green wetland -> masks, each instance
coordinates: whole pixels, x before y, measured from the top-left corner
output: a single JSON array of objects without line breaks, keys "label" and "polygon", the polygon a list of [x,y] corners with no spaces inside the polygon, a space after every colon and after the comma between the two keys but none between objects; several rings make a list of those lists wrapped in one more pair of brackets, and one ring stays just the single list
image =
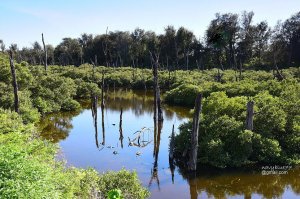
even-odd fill
[{"label": "green wetland", "polygon": [[[136,171],[143,185],[149,189],[151,193],[150,198],[189,198],[193,199],[200,198],[272,198],[276,197],[289,198],[300,198],[300,168],[294,167],[282,170],[282,174],[276,173],[262,174],[263,170],[271,171],[271,169],[254,166],[245,166],[241,168],[219,169],[206,166],[200,167],[196,175],[191,175],[169,161],[169,143],[173,124],[177,133],[179,126],[190,119],[192,115],[189,108],[167,105],[163,107],[164,120],[162,128],[155,140],[153,117],[153,98],[151,92],[126,90],[111,90],[106,93],[106,103],[103,116],[100,105],[98,109],[98,116],[97,129],[95,129],[94,120],[90,106],[90,101],[80,102],[83,108],[78,111],[50,114],[41,120],[39,127],[42,137],[55,143],[59,143],[60,151],[56,158],[62,158],[67,161],[67,165],[82,168],[92,167],[101,173],[110,170],[118,171],[123,168]],[[142,132],[139,145],[137,140],[130,144],[142,128],[148,129]],[[122,108],[122,123],[120,127],[120,116]],[[102,126],[104,122],[104,131]]]}]

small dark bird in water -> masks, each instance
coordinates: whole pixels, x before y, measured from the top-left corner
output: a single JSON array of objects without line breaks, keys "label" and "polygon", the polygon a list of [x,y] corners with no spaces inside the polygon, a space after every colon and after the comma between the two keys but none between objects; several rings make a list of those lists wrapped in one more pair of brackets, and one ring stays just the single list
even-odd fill
[{"label": "small dark bird in water", "polygon": [[114,156],[115,155],[119,153],[116,151],[113,152]]},{"label": "small dark bird in water", "polygon": [[112,125],[115,126],[117,124],[113,123]]}]

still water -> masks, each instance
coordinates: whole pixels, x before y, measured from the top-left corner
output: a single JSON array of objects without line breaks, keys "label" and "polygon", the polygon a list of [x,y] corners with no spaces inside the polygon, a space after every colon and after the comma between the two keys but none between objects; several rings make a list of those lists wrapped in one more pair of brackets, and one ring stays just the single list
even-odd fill
[{"label": "still water", "polygon": [[105,108],[98,106],[97,111],[92,111],[90,102],[82,102],[83,110],[76,112],[51,114],[44,118],[39,125],[43,137],[59,144],[61,149],[59,156],[65,159],[68,165],[84,168],[92,167],[101,172],[109,170],[119,170],[123,168],[136,171],[141,181],[151,192],[151,198],[160,199],[177,199],[216,198],[285,198],[289,199],[300,198],[300,168],[291,169],[281,175],[262,175],[260,169],[253,169],[245,168],[237,170],[214,170],[210,168],[201,168],[196,177],[190,177],[180,170],[169,163],[169,141],[173,124],[178,134],[178,127],[191,118],[190,110],[185,108],[163,105],[164,121],[159,131],[155,134],[153,116],[153,99],[150,92],[126,91],[119,90],[106,93]]}]

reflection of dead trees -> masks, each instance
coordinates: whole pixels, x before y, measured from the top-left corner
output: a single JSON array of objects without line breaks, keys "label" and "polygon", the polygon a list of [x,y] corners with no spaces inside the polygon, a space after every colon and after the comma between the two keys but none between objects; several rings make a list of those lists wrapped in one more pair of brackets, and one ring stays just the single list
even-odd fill
[{"label": "reflection of dead trees", "polygon": [[96,145],[98,149],[99,147],[98,138],[98,134],[97,119],[97,110],[98,96],[94,95],[93,94],[91,101],[91,107],[93,120],[95,131],[95,135]]},{"label": "reflection of dead trees", "polygon": [[103,138],[102,145],[105,145],[105,130],[104,115],[104,105],[103,108],[101,104],[101,108],[102,122],[102,134]]},{"label": "reflection of dead trees", "polygon": [[121,148],[123,148],[123,140],[124,136],[123,138],[122,124],[122,118],[123,110],[121,107],[120,114],[119,131],[120,135],[119,139],[121,143]]},{"label": "reflection of dead trees", "polygon": [[197,185],[196,178],[194,177],[189,177],[188,184],[189,182],[190,192],[190,199],[197,199],[198,197],[197,189]]},{"label": "reflection of dead trees", "polygon": [[173,124],[171,137],[169,151],[169,165],[172,177],[172,182],[174,185],[174,173],[175,169],[174,160],[174,141],[175,135],[174,128],[174,124]]},{"label": "reflection of dead trees", "polygon": [[160,191],[160,185],[158,173],[158,158],[160,146],[161,134],[161,132],[163,125],[162,121],[157,121],[159,120],[154,119],[154,150],[153,154],[154,158],[153,168],[151,171],[151,176],[149,184],[149,188],[152,184],[153,180],[156,180],[156,182],[158,186],[158,187]]},{"label": "reflection of dead trees", "polygon": [[[149,128],[144,127],[140,130],[135,132],[134,134],[136,134],[136,137],[133,139],[131,140],[128,136],[129,142],[129,146],[135,146],[141,148],[143,148],[150,144],[153,141],[149,139],[149,135],[151,131],[151,129]],[[147,138],[146,140],[145,134],[148,134]]]}]

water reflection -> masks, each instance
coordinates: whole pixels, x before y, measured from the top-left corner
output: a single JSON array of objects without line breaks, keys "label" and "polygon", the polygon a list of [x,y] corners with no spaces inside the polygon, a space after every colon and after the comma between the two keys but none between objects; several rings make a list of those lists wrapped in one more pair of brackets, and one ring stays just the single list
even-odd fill
[{"label": "water reflection", "polygon": [[43,117],[38,126],[38,129],[40,133],[41,131],[41,136],[55,143],[65,139],[69,136],[70,131],[73,127],[72,123],[72,119],[73,117],[78,115],[82,112],[79,111],[75,111],[77,112],[62,112],[48,115]]},{"label": "water reflection", "polygon": [[123,140],[124,136],[123,138],[122,122],[123,109],[121,107],[120,114],[119,129],[120,136],[119,139],[121,144],[121,148],[123,148]]},{"label": "water reflection", "polygon": [[[106,108],[107,108],[111,110],[119,111],[121,107],[124,110],[122,111],[131,110],[134,112],[135,116],[141,116],[145,114],[148,114],[153,113],[153,95],[152,91],[134,91],[130,90],[126,91],[122,90],[117,90],[115,91],[110,93],[106,93]],[[175,115],[175,114],[181,119],[189,117],[191,117],[191,115],[189,111],[191,109],[175,106],[171,106],[164,104],[163,106],[165,117],[168,119],[172,119]]]},{"label": "water reflection", "polygon": [[207,168],[200,168],[196,176],[192,176],[186,173],[181,173],[183,176],[188,181],[190,189],[190,199],[196,199],[199,193],[204,192],[211,198],[229,198],[237,195],[244,196],[244,198],[280,198],[284,196],[288,192],[293,192],[295,196],[291,193],[288,198],[296,198],[298,197],[295,195],[300,195],[300,167],[293,168],[295,169],[288,170],[288,173],[279,175],[262,175],[259,168],[253,168],[233,170],[214,170]]},{"label": "water reflection", "polygon": [[104,117],[105,119],[104,114],[104,106],[101,106],[101,110],[102,122],[102,143],[103,147],[105,144],[105,126]]},{"label": "water reflection", "polygon": [[163,121],[159,121],[155,116],[154,119],[154,144],[153,155],[154,159],[153,168],[151,168],[151,177],[149,183],[149,188],[152,184],[154,179],[156,181],[158,189],[160,190],[160,185],[158,171],[158,161],[160,145],[161,137],[161,131],[163,127]]},{"label": "water reflection", "polygon": [[97,112],[98,98],[97,96],[93,96],[91,99],[91,110],[93,119],[93,123],[95,130],[95,137],[96,147],[99,148],[98,137],[98,131],[97,116]]},{"label": "water reflection", "polygon": [[[144,186],[148,186],[152,193],[151,198],[194,198],[270,198],[279,197],[292,199],[300,196],[300,169],[296,168],[288,171],[287,175],[278,175],[262,176],[260,172],[249,168],[242,170],[213,170],[209,168],[199,168],[196,175],[187,174],[183,169],[179,168],[170,156],[169,145],[172,132],[178,133],[177,127],[191,116],[188,109],[163,105],[164,122],[159,124],[153,120],[153,99],[150,92],[116,91],[106,94],[106,100],[105,109],[92,107],[91,101],[82,102],[83,110],[79,112],[50,114],[40,122],[39,127],[42,137],[59,143],[65,157],[71,165],[85,168],[92,167],[100,171],[127,169],[136,170]],[[96,146],[101,147],[101,143],[107,145],[100,151]],[[102,128],[102,140],[101,140],[100,124],[100,116]],[[113,156],[113,151],[117,151],[119,153]],[[171,128],[175,125],[174,132]],[[96,115],[99,110],[101,114]],[[115,148],[108,148],[110,146]]]}]

